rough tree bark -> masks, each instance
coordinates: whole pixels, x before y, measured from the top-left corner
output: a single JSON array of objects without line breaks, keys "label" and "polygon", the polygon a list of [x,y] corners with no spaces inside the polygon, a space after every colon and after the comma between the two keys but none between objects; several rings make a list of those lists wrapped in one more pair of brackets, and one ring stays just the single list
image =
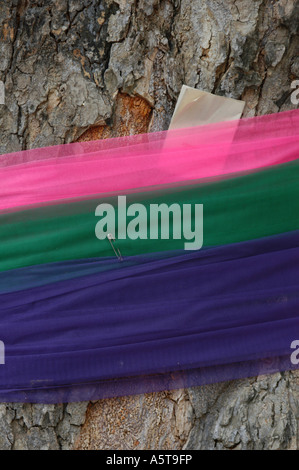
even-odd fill
[{"label": "rough tree bark", "polygon": [[[185,84],[218,94],[246,100],[246,116],[276,112],[293,108],[290,99],[292,80],[299,78],[299,1],[290,0],[116,0],[5,0],[0,3],[0,79],[5,83],[6,103],[0,106],[0,153],[54,144],[164,129],[168,126],[181,85]],[[299,374],[291,372],[186,390],[88,403],[50,406],[21,404],[0,405],[0,449],[221,449],[296,449],[299,443],[298,419],[299,415]]]}]

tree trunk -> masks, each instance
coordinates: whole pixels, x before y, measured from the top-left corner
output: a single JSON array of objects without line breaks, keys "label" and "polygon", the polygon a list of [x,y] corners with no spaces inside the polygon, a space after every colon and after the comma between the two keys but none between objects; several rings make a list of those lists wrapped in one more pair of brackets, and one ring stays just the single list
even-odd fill
[{"label": "tree trunk", "polygon": [[[182,84],[246,101],[245,116],[277,112],[294,108],[290,99],[292,81],[299,78],[299,1],[292,0],[132,0],[6,0],[0,4],[0,78],[5,84],[5,105],[0,105],[0,153],[69,142],[167,129]],[[185,390],[120,398],[89,403],[50,406],[21,404],[0,405],[0,449],[297,449],[299,442],[298,420],[299,414],[299,374],[288,372],[280,374]]]}]

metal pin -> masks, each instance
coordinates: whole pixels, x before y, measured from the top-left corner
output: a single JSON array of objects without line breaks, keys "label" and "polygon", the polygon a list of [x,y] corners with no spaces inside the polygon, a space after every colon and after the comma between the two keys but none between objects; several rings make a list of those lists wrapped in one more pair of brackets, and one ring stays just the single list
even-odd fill
[{"label": "metal pin", "polygon": [[119,261],[123,261],[123,258],[120,251],[117,247],[115,247],[113,242],[115,242],[115,237],[111,234],[109,233],[107,236],[108,239],[114,252],[117,257]]}]

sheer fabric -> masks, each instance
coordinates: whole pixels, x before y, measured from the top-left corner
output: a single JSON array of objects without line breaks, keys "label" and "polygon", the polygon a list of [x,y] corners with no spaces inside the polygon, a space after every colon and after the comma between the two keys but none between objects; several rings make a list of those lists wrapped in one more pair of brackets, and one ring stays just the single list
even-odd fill
[{"label": "sheer fabric", "polygon": [[[284,113],[200,127],[132,137],[30,150],[0,157],[0,340],[5,344],[5,364],[0,366],[0,401],[48,403],[79,401],[198,385],[254,375],[298,368],[291,358],[293,340],[299,340],[298,318],[299,309],[299,111]],[[178,205],[182,213],[186,204],[203,204],[203,248],[195,251],[184,251],[184,238],[176,239],[172,236],[184,220],[173,218],[168,239],[152,239],[149,223],[145,229],[146,238],[118,239],[118,195],[125,195],[127,204],[140,203],[150,215],[152,204]],[[97,205],[109,203],[115,210],[115,245],[122,256],[117,258],[108,239],[98,240],[95,234]],[[160,234],[167,221],[158,218],[156,229]],[[193,226],[198,222],[192,214],[191,221]]]}]

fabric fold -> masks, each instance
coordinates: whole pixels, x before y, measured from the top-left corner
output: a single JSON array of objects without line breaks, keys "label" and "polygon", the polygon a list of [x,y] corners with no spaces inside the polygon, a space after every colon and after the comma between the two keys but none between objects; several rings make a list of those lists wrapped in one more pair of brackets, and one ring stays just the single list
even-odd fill
[{"label": "fabric fold", "polygon": [[[12,390],[17,390],[16,398],[32,386],[37,401],[41,400],[54,403],[68,383],[68,392],[81,400],[87,399],[85,395],[79,395],[80,383],[114,380],[114,394],[123,395],[129,392],[125,378],[161,374],[161,388],[164,381],[164,374],[184,371],[196,385],[205,384],[205,373],[196,380],[197,369],[210,368],[220,371],[222,366],[231,367],[231,373],[242,362],[244,372],[246,360],[251,367],[267,358],[274,361],[289,354],[292,341],[299,332],[298,323],[299,293],[298,289],[299,259],[298,232],[239,244],[234,251],[230,246],[154,260],[133,266],[123,267],[121,276],[115,271],[110,272],[110,279],[103,273],[99,273],[14,292],[0,294],[0,327],[3,339],[7,345],[5,367],[0,368],[1,399],[11,400],[14,396]],[[45,398],[45,387],[55,384],[55,388]],[[293,367],[289,359],[288,369]],[[220,372],[217,381],[222,377]]]},{"label": "fabric fold", "polygon": [[[293,342],[299,338],[299,116],[298,110],[224,123],[96,142],[78,143],[25,151],[0,157],[0,351],[6,361],[0,355],[0,401],[46,403],[98,400],[102,398],[194,386],[260,374],[299,369],[293,358]],[[145,215],[135,227],[134,237],[119,235],[123,224],[128,229],[140,207]],[[102,203],[112,216],[101,238],[96,227],[104,213],[98,210]],[[203,239],[201,249],[187,251],[186,245],[200,228]],[[152,218],[151,209],[164,206],[176,209],[176,214]],[[194,208],[200,206],[203,210],[203,220],[198,220]]]},{"label": "fabric fold", "polygon": [[95,142],[67,144],[43,149],[30,150],[0,157],[0,169],[1,187],[0,210],[15,208],[28,205],[41,205],[48,202],[83,197],[120,191],[128,191],[165,184],[182,183],[194,180],[236,173],[289,162],[298,158],[299,126],[299,112],[296,110],[277,114],[189,128]]}]

